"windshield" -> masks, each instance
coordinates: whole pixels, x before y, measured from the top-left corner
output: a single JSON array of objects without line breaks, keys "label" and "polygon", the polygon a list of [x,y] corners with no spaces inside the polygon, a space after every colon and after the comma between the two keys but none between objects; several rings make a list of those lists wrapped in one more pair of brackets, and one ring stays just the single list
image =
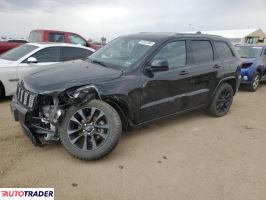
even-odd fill
[{"label": "windshield", "polygon": [[16,61],[23,57],[34,50],[38,48],[37,46],[25,44],[25,45],[20,46],[4,53],[0,56],[0,58],[13,61]]},{"label": "windshield", "polygon": [[245,58],[255,58],[260,55],[262,51],[262,47],[250,46],[236,46],[236,50],[237,50],[240,56],[240,57]]},{"label": "windshield", "polygon": [[104,47],[100,49],[90,56],[89,58],[92,62],[99,63],[100,63],[105,66],[110,67],[118,68],[124,70],[129,68],[143,56],[155,43],[156,42],[139,39],[133,38],[119,38],[114,40],[108,44]]}]

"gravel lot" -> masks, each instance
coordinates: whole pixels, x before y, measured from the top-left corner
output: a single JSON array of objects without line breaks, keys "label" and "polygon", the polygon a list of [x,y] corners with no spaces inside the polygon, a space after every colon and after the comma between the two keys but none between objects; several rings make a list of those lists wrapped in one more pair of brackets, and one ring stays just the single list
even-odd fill
[{"label": "gravel lot", "polygon": [[9,108],[10,98],[0,101],[0,187],[55,187],[56,199],[76,199],[81,200],[96,199],[137,200],[135,199],[149,200],[153,199],[212,200],[266,200],[266,132],[265,128],[266,114],[266,83],[262,85],[256,93],[241,91],[236,95],[230,112],[227,116],[220,118],[213,118],[200,111],[161,121],[148,126],[123,135],[122,140],[113,153],[101,160],[94,162],[83,162],[72,157],[58,144],[53,144],[42,148],[34,147],[28,139],[22,134],[18,123],[13,122]]}]

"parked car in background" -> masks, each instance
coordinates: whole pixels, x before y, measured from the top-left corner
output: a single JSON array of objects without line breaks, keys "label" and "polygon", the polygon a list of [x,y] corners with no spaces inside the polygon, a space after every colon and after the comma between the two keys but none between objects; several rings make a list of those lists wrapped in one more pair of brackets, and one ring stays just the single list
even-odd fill
[{"label": "parked car in background", "polygon": [[1,54],[5,52],[21,45],[27,43],[27,41],[25,40],[19,40],[11,39],[13,40],[1,41],[0,42],[0,54]]},{"label": "parked car in background", "polygon": [[242,60],[241,71],[241,82],[248,91],[250,91],[254,92],[258,88],[260,81],[266,80],[266,45],[237,45],[235,46]]},{"label": "parked car in background", "polygon": [[30,32],[29,38],[29,42],[54,42],[67,43],[76,44],[92,48],[96,50],[102,47],[100,45],[93,43],[88,42],[88,41],[78,34],[69,32],[52,30],[34,30]]},{"label": "parked car in background", "polygon": [[1,97],[13,95],[15,92],[18,80],[25,76],[30,71],[42,67],[61,62],[73,60],[82,58],[86,58],[96,50],[89,48],[70,44],[58,43],[28,43],[23,45],[9,51],[1,55],[0,56],[0,93]]},{"label": "parked car in background", "polygon": [[201,108],[205,108],[212,116],[219,117],[224,116],[230,109],[234,95],[237,91],[240,81],[240,60],[229,40],[222,37],[198,34],[169,34],[141,33],[117,38],[91,55],[88,60],[81,60],[70,63],[63,63],[52,69],[44,70],[28,75],[18,83],[18,88],[11,104],[12,112],[16,121],[20,121],[22,129],[35,145],[40,145],[52,140],[59,140],[69,153],[81,159],[90,160],[98,159],[110,153],[118,143],[122,132],[151,122],[159,119]]}]

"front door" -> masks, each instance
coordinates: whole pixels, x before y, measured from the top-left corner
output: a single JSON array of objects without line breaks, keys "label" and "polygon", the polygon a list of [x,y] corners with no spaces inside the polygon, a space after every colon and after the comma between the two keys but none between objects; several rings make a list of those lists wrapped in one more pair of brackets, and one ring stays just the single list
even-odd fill
[{"label": "front door", "polygon": [[187,54],[186,41],[173,41],[164,45],[156,54],[151,61],[156,60],[167,60],[169,65],[169,70],[164,72],[154,72],[152,77],[147,76],[143,76],[142,96],[140,114],[140,121],[144,122],[177,112],[183,110],[184,106],[183,95],[189,91],[188,79],[190,75],[187,70]]}]

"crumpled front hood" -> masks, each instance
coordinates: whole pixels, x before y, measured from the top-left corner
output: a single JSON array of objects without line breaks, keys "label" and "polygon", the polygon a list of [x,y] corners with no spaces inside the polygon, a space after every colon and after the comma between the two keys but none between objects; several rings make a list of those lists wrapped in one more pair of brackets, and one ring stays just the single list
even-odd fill
[{"label": "crumpled front hood", "polygon": [[122,71],[109,68],[105,67],[85,61],[79,60],[74,60],[76,61],[71,61],[58,64],[52,65],[48,67],[45,67],[40,70],[35,71],[28,75],[24,77],[23,81],[26,88],[31,91],[40,94],[47,94],[58,93],[72,87],[79,86],[101,82],[111,80],[119,77],[122,75]]}]

